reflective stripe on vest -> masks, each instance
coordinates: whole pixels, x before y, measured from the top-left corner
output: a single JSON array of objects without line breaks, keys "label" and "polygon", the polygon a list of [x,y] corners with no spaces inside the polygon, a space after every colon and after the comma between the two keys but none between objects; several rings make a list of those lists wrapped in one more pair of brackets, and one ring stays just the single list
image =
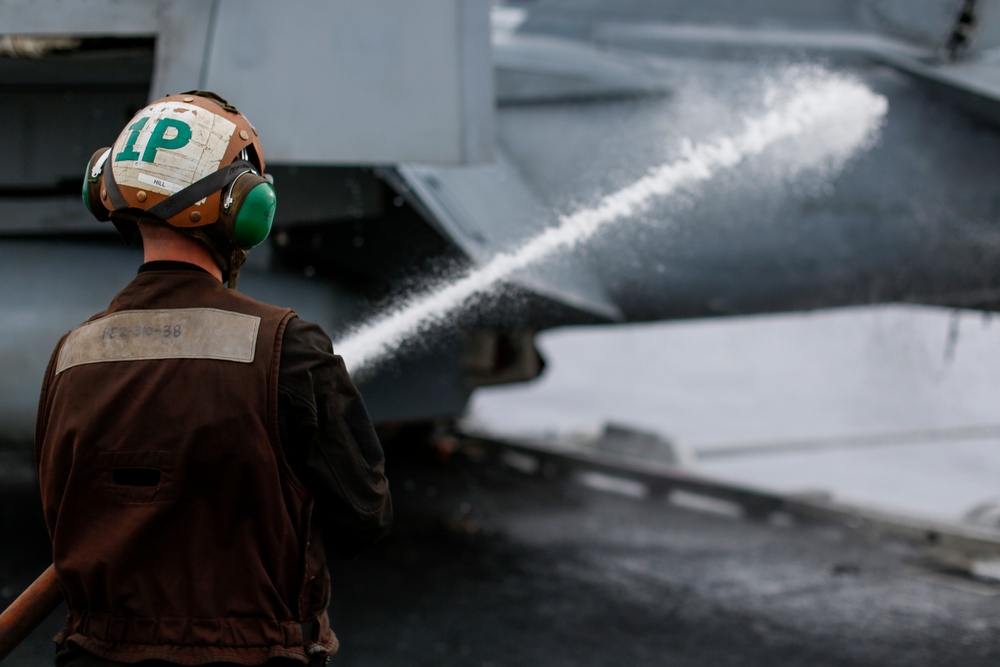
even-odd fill
[{"label": "reflective stripe on vest", "polygon": [[260,317],[209,308],[187,309],[145,310],[120,311],[82,325],[69,335],[60,352],[57,363],[56,374],[74,366],[92,363],[122,361],[189,358],[194,359],[213,359],[244,363],[253,363]]}]

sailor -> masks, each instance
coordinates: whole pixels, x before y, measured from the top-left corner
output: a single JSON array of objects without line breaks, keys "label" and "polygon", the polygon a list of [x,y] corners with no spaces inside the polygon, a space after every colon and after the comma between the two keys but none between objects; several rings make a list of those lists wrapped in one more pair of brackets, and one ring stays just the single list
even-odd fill
[{"label": "sailor", "polygon": [[128,242],[141,240],[145,259],[135,278],[112,299],[108,308],[61,338],[50,360],[40,400],[35,449],[45,519],[52,539],[54,566],[68,606],[67,626],[56,636],[58,666],[207,664],[276,665],[322,664],[339,649],[326,612],[331,590],[325,549],[352,557],[386,532],[392,512],[382,450],[361,397],[323,330],[286,309],[256,301],[233,290],[248,249],[262,242],[270,230],[276,202],[256,130],[234,107],[214,93],[194,91],[162,98],[139,110],[111,148],[95,152],[85,174],[83,198],[98,220],[110,220]]}]

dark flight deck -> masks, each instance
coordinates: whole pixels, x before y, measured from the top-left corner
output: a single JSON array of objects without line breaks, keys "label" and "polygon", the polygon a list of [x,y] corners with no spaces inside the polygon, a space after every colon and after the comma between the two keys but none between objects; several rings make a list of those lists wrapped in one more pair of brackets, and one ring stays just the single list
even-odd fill
[{"label": "dark flight deck", "polygon": [[[333,561],[332,622],[343,646],[333,665],[576,666],[580,665],[761,666],[992,666],[1000,663],[1000,585],[945,568],[920,546],[889,535],[878,537],[832,521],[809,520],[783,512],[756,513],[752,519],[690,494],[640,494],[588,470],[529,469],[517,457],[479,442],[433,448],[395,446],[387,453],[398,523],[389,537],[355,561]],[[3,548],[0,563],[0,605],[6,606],[48,563],[47,541],[31,482],[9,473],[2,489]],[[60,610],[4,663],[21,667],[51,665],[51,640],[60,625]]]}]

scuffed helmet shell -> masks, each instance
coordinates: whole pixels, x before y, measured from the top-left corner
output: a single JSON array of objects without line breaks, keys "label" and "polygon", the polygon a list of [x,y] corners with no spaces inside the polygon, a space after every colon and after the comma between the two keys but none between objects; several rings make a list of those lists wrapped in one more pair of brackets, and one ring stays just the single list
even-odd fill
[{"label": "scuffed helmet shell", "polygon": [[[257,134],[246,118],[238,112],[228,110],[209,97],[191,94],[167,96],[151,103],[137,113],[121,133],[113,146],[108,162],[120,191],[129,207],[146,210],[189,185],[233,162],[245,148],[253,154],[263,171],[263,155]],[[219,221],[221,193],[216,192],[168,219],[172,226],[185,228],[206,226]]]}]

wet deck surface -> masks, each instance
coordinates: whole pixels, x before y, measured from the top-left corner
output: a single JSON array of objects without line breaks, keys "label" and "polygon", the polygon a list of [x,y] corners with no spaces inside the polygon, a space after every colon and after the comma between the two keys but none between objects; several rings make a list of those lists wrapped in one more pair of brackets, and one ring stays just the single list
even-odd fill
[{"label": "wet deck surface", "polygon": [[[445,462],[411,452],[389,452],[398,523],[391,537],[354,562],[334,562],[333,624],[343,643],[338,665],[596,665],[749,666],[762,665],[983,666],[1000,664],[1000,588],[962,579],[927,575],[923,554],[908,545],[887,541],[872,542],[851,531],[828,525],[742,520],[684,509],[663,499],[641,500],[592,490],[568,481],[552,481],[456,454]],[[0,604],[6,604],[45,567],[48,551],[32,489],[16,484],[1,490],[4,545],[0,567]],[[3,664],[29,667],[51,664],[51,638],[61,621],[59,611]]]}]

